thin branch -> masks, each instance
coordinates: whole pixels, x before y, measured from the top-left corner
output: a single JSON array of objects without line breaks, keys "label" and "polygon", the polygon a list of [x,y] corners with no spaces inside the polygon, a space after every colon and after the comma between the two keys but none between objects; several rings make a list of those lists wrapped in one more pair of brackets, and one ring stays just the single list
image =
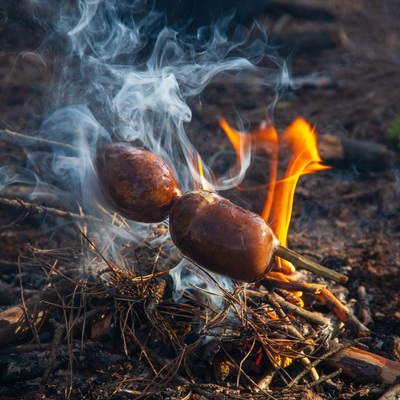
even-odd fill
[{"label": "thin branch", "polygon": [[[303,318],[309,322],[316,324],[323,327],[326,323],[325,317],[319,315],[313,312],[304,309],[286,301],[282,297],[275,293],[269,293],[270,298],[272,298],[280,307],[284,309],[288,312],[292,314]],[[251,290],[246,291],[253,296],[258,297],[264,298],[265,294],[264,293]]]},{"label": "thin branch", "polygon": [[23,210],[21,214],[14,220],[10,223],[0,226],[0,232],[3,232],[8,231],[19,226],[21,222],[25,220],[28,216],[30,212],[29,210]]},{"label": "thin branch", "polygon": [[57,142],[45,139],[40,137],[28,135],[11,131],[11,130],[6,129],[4,130],[0,130],[0,139],[4,140],[15,145],[23,146],[38,145],[55,148],[54,147],[75,152],[79,152],[78,148],[71,145]]},{"label": "thin branch", "polygon": [[0,197],[0,204],[11,207],[25,210],[26,212],[30,212],[38,214],[50,214],[68,219],[72,219],[84,221],[88,221],[100,223],[104,224],[104,221],[98,218],[88,215],[80,215],[72,212],[61,210],[51,207],[49,207],[19,199],[13,199],[2,197]]}]

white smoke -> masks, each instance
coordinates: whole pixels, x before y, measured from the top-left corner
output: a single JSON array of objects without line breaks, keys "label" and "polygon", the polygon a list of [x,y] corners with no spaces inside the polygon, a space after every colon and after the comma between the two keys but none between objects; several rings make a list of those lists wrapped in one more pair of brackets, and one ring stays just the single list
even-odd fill
[{"label": "white smoke", "polygon": [[[183,191],[193,188],[193,178],[200,179],[191,161],[197,152],[186,135],[185,125],[191,122],[192,112],[188,104],[188,99],[198,96],[215,77],[234,73],[239,81],[243,73],[260,75],[260,84],[275,85],[283,69],[277,63],[277,71],[263,70],[254,64],[267,55],[268,48],[265,42],[258,40],[251,42],[249,30],[239,26],[228,39],[226,32],[229,15],[215,21],[210,25],[187,35],[162,25],[163,15],[149,7],[146,1],[101,0],[67,1],[57,7],[41,0],[30,1],[33,13],[51,32],[48,42],[43,45],[43,49],[51,43],[63,44],[63,69],[52,90],[48,115],[41,126],[41,136],[69,147],[56,146],[46,153],[30,151],[28,168],[15,171],[0,170],[0,180],[3,187],[20,182],[34,187],[30,198],[45,199],[52,196],[63,199],[64,209],[76,212],[80,210],[103,221],[105,225],[93,223],[88,229],[106,258],[111,258],[124,265],[119,249],[129,242],[138,242],[149,235],[151,226],[130,221],[126,221],[118,226],[111,226],[112,215],[101,204],[95,165],[97,147],[117,140],[138,141],[168,162],[176,174]],[[176,294],[188,289],[188,280],[196,281],[199,276],[182,270],[187,263],[183,263],[172,272],[176,286]],[[219,189],[228,189],[239,182],[249,164],[247,159],[236,177],[222,177],[214,184]],[[222,287],[233,289],[229,280],[217,277]],[[205,164],[205,171],[212,169]]]}]

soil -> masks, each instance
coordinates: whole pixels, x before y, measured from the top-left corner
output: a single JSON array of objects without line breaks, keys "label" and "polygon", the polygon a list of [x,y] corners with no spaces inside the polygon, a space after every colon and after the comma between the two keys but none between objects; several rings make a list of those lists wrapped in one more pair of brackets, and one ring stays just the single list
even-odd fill
[{"label": "soil", "polygon": [[[372,321],[365,321],[370,329],[370,338],[365,344],[369,351],[400,363],[400,174],[400,124],[397,124],[397,138],[387,134],[400,114],[400,32],[395,1],[371,0],[329,0],[322,5],[335,17],[333,21],[311,21],[289,16],[259,16],[259,24],[268,26],[271,33],[333,31],[334,43],[312,52],[309,48],[281,49],[281,56],[290,71],[293,87],[282,88],[279,100],[270,108],[275,92],[270,87],[261,85],[256,76],[245,80],[215,79],[198,98],[191,100],[194,120],[186,126],[187,134],[206,161],[226,142],[218,121],[222,116],[239,129],[237,115],[246,131],[255,128],[266,118],[272,119],[280,132],[299,115],[315,126],[319,136],[334,135],[344,140],[350,139],[370,147],[372,154],[377,144],[382,145],[389,161],[381,165],[379,157],[367,165],[355,157],[336,164],[333,169],[301,178],[296,192],[288,242],[292,249],[313,258],[322,264],[346,273],[350,277],[345,289],[333,284],[331,289],[356,312],[361,308],[360,287],[366,290],[366,301]],[[41,352],[28,353],[27,346],[37,345],[38,337],[32,342],[32,334],[12,341],[0,353],[0,398],[43,399],[74,398],[81,399],[123,398],[139,397],[141,381],[151,382],[152,373],[138,344],[132,344],[128,360],[121,343],[110,344],[117,334],[112,330],[104,337],[94,334],[85,342],[85,353],[80,352],[81,340],[61,340],[53,369],[47,372],[41,358],[48,348],[45,344]],[[62,64],[62,46],[39,58],[37,51],[49,32],[30,17],[28,12],[10,3],[0,7],[2,19],[0,57],[0,128],[25,133],[36,131],[49,107],[49,92]],[[0,211],[0,289],[0,305],[3,310],[20,303],[20,284],[29,298],[46,284],[47,271],[56,258],[37,249],[66,249],[76,238],[72,224],[65,224],[55,234],[52,230],[60,217],[47,212],[45,220],[33,212],[6,206],[3,202]],[[341,375],[319,387],[286,394],[287,398],[377,399],[388,389],[388,385],[362,382]],[[176,388],[186,383],[172,378],[154,398],[205,398],[210,392],[201,386],[191,392],[178,392]],[[3,367],[18,349],[36,359],[24,360],[24,365],[39,365],[35,371],[27,367],[27,375],[17,374],[5,381]],[[23,164],[27,160],[24,147],[2,142],[0,157],[0,165]],[[266,193],[230,191],[226,196],[259,213]],[[57,331],[57,322],[47,323],[42,327],[40,342],[50,344]],[[250,184],[264,179],[258,166],[254,164],[248,178]],[[230,385],[231,390],[208,398],[245,398]],[[63,257],[70,263],[79,258],[79,251]],[[354,339],[356,334],[345,330],[342,336]],[[130,382],[129,390],[117,392],[126,382]],[[9,198],[20,198],[18,193],[1,194]],[[101,297],[95,297],[91,302],[101,305]],[[62,209],[55,199],[49,206]],[[138,332],[139,339],[147,335],[143,332]],[[316,3],[304,0],[303,5]],[[68,367],[74,358],[74,368]],[[46,383],[41,379],[47,373]]]}]

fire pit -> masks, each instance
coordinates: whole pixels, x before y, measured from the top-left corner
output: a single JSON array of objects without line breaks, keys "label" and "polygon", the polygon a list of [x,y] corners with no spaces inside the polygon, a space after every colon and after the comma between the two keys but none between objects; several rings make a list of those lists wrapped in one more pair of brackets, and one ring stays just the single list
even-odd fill
[{"label": "fire pit", "polygon": [[[272,38],[291,28],[301,31],[298,10],[276,2],[274,9],[257,10],[258,27],[246,32],[247,13],[219,19],[205,30],[190,24],[176,34],[177,16],[157,7],[152,11],[130,5],[114,7],[108,1],[74,7],[70,4],[50,15],[39,15],[45,39],[42,49],[25,53],[16,63],[48,64],[58,75],[46,100],[45,115],[16,125],[12,118],[3,118],[1,172],[2,256],[0,330],[0,374],[2,397],[32,398],[31,387],[44,398],[108,398],[112,395],[122,398],[269,398],[348,397],[359,389],[359,397],[380,398],[400,376],[398,344],[398,201],[398,147],[359,129],[366,126],[383,132],[396,117],[395,106],[384,96],[371,97],[375,86],[366,81],[364,91],[374,105],[368,124],[356,115],[373,106],[351,102],[353,91],[361,88],[351,80],[352,68],[327,80],[307,74],[324,68],[332,57],[362,57],[351,47],[325,51],[319,58],[300,51],[290,64],[270,49],[262,25],[273,27]],[[150,173],[152,166],[141,163],[129,169],[120,156],[102,188],[98,154],[112,143],[123,143],[157,157],[176,175],[176,190],[169,204],[154,202],[168,174]],[[256,240],[254,232],[242,234],[243,250],[236,252],[237,212],[253,219],[253,211],[270,224],[276,240],[266,266],[257,277],[230,271],[250,267],[249,244]],[[232,215],[232,221],[209,210],[202,218],[200,207],[188,206],[191,220],[200,215],[184,236],[172,208],[191,194],[201,194],[201,201],[218,200]],[[120,209],[106,192],[134,175],[140,170],[139,193],[152,179],[161,183],[144,203],[136,202]],[[305,3],[299,8],[319,17],[317,24],[331,24],[332,10],[311,8]],[[381,79],[398,72],[382,61]],[[25,30],[33,17],[22,13],[18,18]],[[151,203],[150,218],[134,209]],[[348,28],[347,14],[338,14],[341,25]],[[396,396],[398,388],[392,387],[386,396]],[[391,27],[391,50],[397,34]],[[347,101],[336,102],[339,91]],[[42,104],[30,103],[37,113]],[[298,114],[317,124],[316,129]],[[350,113],[342,103],[352,105]],[[286,72],[293,66],[293,77]]]}]

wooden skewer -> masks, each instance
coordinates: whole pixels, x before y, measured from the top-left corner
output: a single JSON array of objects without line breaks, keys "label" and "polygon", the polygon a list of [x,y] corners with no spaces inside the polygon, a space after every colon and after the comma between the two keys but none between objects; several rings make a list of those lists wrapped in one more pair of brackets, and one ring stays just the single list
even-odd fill
[{"label": "wooden skewer", "polygon": [[344,275],[323,266],[313,261],[308,259],[289,249],[285,247],[280,244],[279,243],[275,250],[275,254],[280,257],[290,262],[299,267],[307,270],[313,273],[335,281],[342,284],[347,282],[348,277]]}]

